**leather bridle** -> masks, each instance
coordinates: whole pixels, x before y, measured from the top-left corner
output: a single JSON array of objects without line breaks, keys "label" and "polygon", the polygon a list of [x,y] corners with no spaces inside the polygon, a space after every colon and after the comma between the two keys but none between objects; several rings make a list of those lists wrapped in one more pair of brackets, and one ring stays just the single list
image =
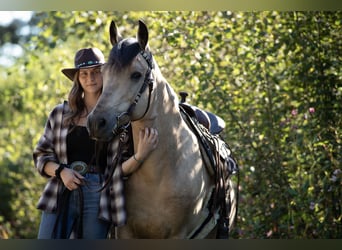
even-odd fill
[{"label": "leather bridle", "polygon": [[140,53],[147,63],[149,68],[148,69],[145,75],[144,81],[136,96],[134,100],[130,105],[127,111],[120,113],[116,118],[117,121],[115,125],[112,130],[112,133],[116,136],[118,135],[129,126],[132,120],[131,121],[131,116],[133,112],[133,111],[142,95],[148,86],[149,88],[149,94],[148,103],[144,114],[139,118],[135,120],[139,120],[143,118],[149,110],[151,98],[151,93],[153,89],[153,81],[152,70],[154,67],[152,53],[149,51],[144,50],[140,52]]}]

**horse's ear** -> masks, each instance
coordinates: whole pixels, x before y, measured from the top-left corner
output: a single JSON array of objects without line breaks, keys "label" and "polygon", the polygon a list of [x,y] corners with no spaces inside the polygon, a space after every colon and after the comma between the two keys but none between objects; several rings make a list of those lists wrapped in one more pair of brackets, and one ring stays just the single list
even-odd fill
[{"label": "horse's ear", "polygon": [[145,24],[142,20],[139,20],[139,25],[137,37],[138,41],[140,45],[141,49],[145,50],[148,42],[148,30]]},{"label": "horse's ear", "polygon": [[116,25],[114,21],[112,21],[110,25],[109,31],[110,35],[110,41],[113,47],[114,46],[119,42],[120,37],[121,37]]}]

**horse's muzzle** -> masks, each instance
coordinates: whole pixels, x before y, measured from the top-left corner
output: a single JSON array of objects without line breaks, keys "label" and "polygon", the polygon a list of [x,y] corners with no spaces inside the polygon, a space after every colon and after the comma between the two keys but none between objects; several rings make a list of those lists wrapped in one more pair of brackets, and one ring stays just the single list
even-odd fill
[{"label": "horse's muzzle", "polygon": [[113,135],[111,129],[114,124],[110,124],[110,122],[107,117],[102,116],[98,116],[93,113],[90,113],[87,118],[87,127],[89,134],[90,137],[96,140],[101,141],[108,141],[112,139]]},{"label": "horse's muzzle", "polygon": [[93,113],[89,114],[88,118],[87,119],[87,127],[90,137],[96,140],[103,141],[108,141],[117,136],[122,132],[128,127],[130,126],[131,120],[130,115],[126,112],[124,112],[119,115],[112,121],[107,117],[101,116],[103,117],[97,116]]}]

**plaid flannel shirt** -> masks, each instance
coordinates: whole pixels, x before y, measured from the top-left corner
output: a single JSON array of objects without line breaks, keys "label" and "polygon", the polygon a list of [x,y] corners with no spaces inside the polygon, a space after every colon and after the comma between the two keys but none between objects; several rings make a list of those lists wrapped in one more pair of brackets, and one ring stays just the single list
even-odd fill
[{"label": "plaid flannel shirt", "polygon": [[[33,158],[36,168],[41,175],[49,179],[38,202],[37,208],[49,212],[56,212],[58,205],[58,200],[59,196],[65,188],[62,182],[55,177],[51,177],[45,174],[44,169],[45,164],[50,161],[58,163],[67,163],[67,149],[66,140],[68,132],[68,127],[63,125],[63,115],[67,112],[69,107],[66,101],[65,102],[56,106],[52,111],[49,116],[45,126],[44,132],[37,144],[33,152]],[[126,223],[125,201],[123,192],[124,190],[121,167],[122,162],[120,162],[116,168],[109,184],[105,189],[101,191],[101,196],[100,200],[98,217],[101,219],[112,222],[115,226],[120,226]],[[115,139],[108,144],[107,153],[107,167],[104,174],[104,178],[107,179],[109,174],[109,168],[116,156],[119,142],[119,139]],[[128,151],[127,146],[124,150]]]}]

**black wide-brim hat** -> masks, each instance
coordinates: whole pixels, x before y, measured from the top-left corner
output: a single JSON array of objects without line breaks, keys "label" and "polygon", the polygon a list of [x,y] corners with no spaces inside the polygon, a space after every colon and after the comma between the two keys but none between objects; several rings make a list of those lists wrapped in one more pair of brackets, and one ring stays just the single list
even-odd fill
[{"label": "black wide-brim hat", "polygon": [[62,73],[65,75],[72,81],[74,80],[74,77],[77,71],[82,68],[88,68],[95,67],[101,65],[103,65],[105,62],[103,53],[97,48],[86,48],[84,49],[80,49],[80,50],[76,52],[74,60],[75,67],[73,68],[68,68],[62,69]]}]

